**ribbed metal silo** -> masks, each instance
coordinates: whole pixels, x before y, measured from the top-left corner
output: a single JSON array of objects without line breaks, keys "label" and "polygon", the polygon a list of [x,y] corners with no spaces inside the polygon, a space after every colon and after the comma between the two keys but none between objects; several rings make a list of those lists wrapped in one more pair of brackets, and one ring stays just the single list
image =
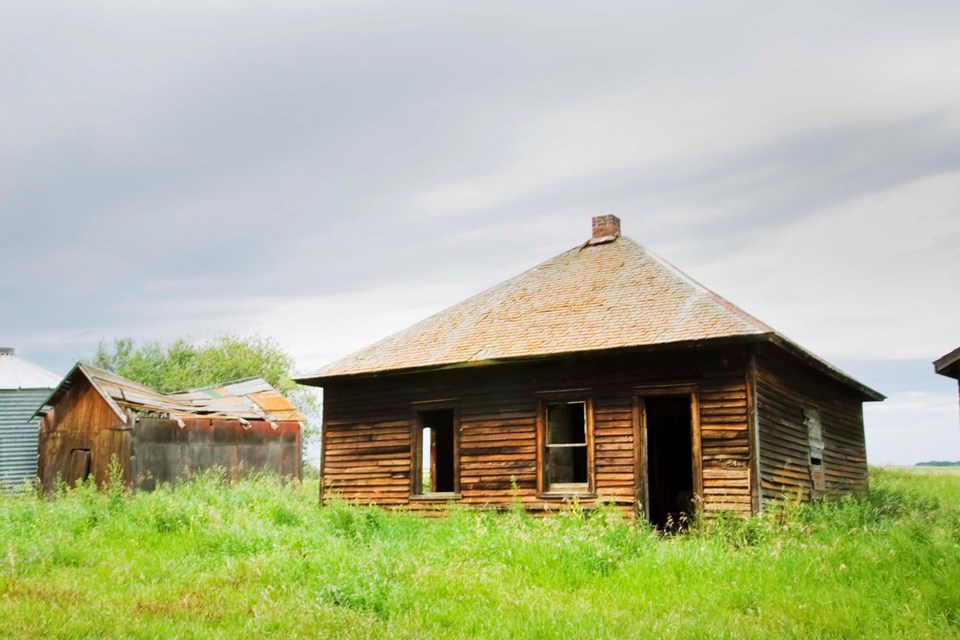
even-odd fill
[{"label": "ribbed metal silo", "polygon": [[17,356],[12,348],[0,348],[0,489],[13,489],[36,477],[39,445],[39,420],[32,417],[59,383],[59,377]]}]

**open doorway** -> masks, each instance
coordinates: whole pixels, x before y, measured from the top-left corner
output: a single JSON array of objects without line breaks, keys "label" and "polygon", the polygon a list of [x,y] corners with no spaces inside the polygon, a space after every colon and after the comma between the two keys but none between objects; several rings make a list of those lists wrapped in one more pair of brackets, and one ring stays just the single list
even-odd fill
[{"label": "open doorway", "polygon": [[66,480],[67,486],[74,487],[77,483],[85,481],[89,478],[91,467],[91,453],[89,449],[72,449],[69,457]]},{"label": "open doorway", "polygon": [[694,510],[693,422],[690,394],[673,396],[656,396],[643,398],[643,423],[646,454],[645,486],[647,515],[650,522],[658,528],[666,530],[680,530],[685,529]]}]

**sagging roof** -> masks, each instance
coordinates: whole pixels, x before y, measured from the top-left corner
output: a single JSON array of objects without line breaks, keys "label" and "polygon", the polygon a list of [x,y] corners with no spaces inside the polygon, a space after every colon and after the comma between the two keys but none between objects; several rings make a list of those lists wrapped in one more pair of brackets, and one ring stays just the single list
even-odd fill
[{"label": "sagging roof", "polygon": [[935,373],[960,380],[960,348],[958,348],[934,361]]},{"label": "sagging roof", "polygon": [[139,413],[158,414],[176,418],[214,417],[241,420],[263,420],[273,422],[301,422],[305,420],[283,395],[261,378],[255,378],[178,393],[165,394],[108,371],[78,363],[62,381],[44,405],[54,406],[70,389],[80,376],[87,379],[119,416],[126,422],[126,409]]},{"label": "sagging roof", "polygon": [[595,217],[593,239],[387,338],[320,369],[298,376],[298,383],[317,384],[331,378],[477,364],[601,350],[699,342],[735,338],[771,341],[794,353],[875,401],[884,397],[786,339],[764,323],[703,286],[633,240],[620,235],[619,219],[614,216]]},{"label": "sagging roof", "polygon": [[25,360],[15,354],[15,350],[11,348],[0,348],[0,390],[41,389],[52,389],[56,387],[59,381],[59,377],[51,372]]}]

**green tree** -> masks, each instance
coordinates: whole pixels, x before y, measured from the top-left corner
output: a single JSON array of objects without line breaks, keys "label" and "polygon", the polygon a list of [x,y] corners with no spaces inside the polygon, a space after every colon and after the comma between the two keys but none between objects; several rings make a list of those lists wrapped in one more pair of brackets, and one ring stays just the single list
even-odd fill
[{"label": "green tree", "polygon": [[110,371],[162,392],[175,392],[220,384],[253,377],[261,377],[288,398],[306,419],[303,435],[305,445],[319,437],[319,401],[313,390],[296,384],[291,378],[294,367],[294,359],[272,339],[259,336],[222,335],[205,342],[192,343],[182,337],[166,344],[158,341],[147,341],[138,345],[131,337],[114,339],[112,346],[101,340],[94,356],[83,361],[93,366]]}]

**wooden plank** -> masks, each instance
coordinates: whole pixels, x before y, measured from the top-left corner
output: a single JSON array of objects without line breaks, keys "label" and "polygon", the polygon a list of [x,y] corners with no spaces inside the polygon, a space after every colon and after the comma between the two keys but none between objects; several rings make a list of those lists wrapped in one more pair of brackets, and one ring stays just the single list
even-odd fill
[{"label": "wooden plank", "polygon": [[695,435],[700,454],[695,460],[698,488],[720,500],[724,489],[734,493],[742,491],[737,473],[710,477],[708,471],[718,465],[745,465],[749,455],[746,395],[743,377],[745,361],[742,351],[707,350],[696,353],[687,351],[642,355],[628,354],[612,357],[578,356],[576,367],[559,366],[551,362],[498,365],[496,377],[487,376],[485,368],[347,381],[325,388],[324,484],[346,499],[383,500],[392,505],[409,504],[409,471],[404,475],[404,465],[413,465],[414,456],[409,431],[411,403],[447,398],[458,398],[460,407],[459,458],[462,504],[509,504],[513,497],[509,476],[515,476],[529,504],[555,505],[561,500],[536,500],[538,442],[536,400],[538,392],[589,388],[594,407],[590,415],[594,446],[589,451],[595,492],[633,503],[640,479],[637,471],[641,450],[632,389],[645,383],[689,382],[699,387]]}]

